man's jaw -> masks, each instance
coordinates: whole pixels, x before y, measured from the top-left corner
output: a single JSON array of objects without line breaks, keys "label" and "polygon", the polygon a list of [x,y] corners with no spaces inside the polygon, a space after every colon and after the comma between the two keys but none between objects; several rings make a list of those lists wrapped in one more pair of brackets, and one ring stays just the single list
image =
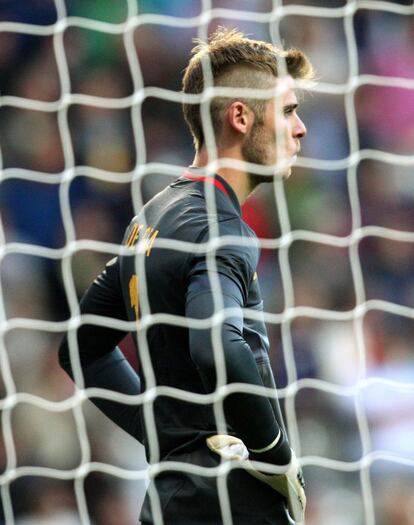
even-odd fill
[{"label": "man's jaw", "polygon": [[273,182],[276,178],[280,178],[286,180],[291,176],[292,168],[297,162],[299,148],[296,153],[289,158],[290,159],[286,158],[284,164],[283,168],[276,169],[274,175],[262,175],[249,173],[250,182],[252,189],[258,185],[264,183],[269,183]]}]

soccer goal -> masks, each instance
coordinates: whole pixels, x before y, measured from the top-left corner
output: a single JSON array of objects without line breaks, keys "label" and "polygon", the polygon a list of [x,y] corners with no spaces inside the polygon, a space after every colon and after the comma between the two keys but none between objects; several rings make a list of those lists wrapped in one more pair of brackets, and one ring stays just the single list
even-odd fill
[{"label": "soccer goal", "polygon": [[[136,524],[149,479],[172,469],[212,476],[196,465],[160,461],[153,406],[160,395],[202,404],[216,403],[219,425],[223,425],[222,400],[233,391],[223,376],[214,395],[196,398],[188,391],[156,386],[145,334],[155,322],[186,326],[187,320],[150,312],[144,274],[140,276],[138,354],[129,336],[119,345],[134,368],[144,370],[147,390],[135,398],[98,389],[85,389],[76,343],[76,331],[83,323],[135,331],[136,325],[116,319],[79,315],[79,297],[109,260],[129,249],[120,243],[127,224],[150,198],[185,172],[192,159],[192,143],[181,113],[182,102],[200,101],[206,142],[214,153],[213,129],[208,114],[214,93],[209,64],[205,64],[205,89],[200,97],[181,93],[181,77],[195,38],[206,39],[218,26],[235,27],[253,38],[304,50],[316,68],[316,83],[297,83],[298,111],[308,130],[290,179],[260,186],[243,208],[243,217],[259,236],[261,255],[257,271],[262,291],[272,366],[290,440],[305,474],[307,500],[306,525],[408,525],[413,522],[414,464],[414,211],[414,6],[412,1],[358,0],[193,0],[125,0],[117,2],[53,0],[42,2],[3,2],[0,6],[0,409],[0,524]],[[146,464],[143,447],[104,418],[89,401],[91,397],[142,405],[151,448],[152,466]],[[68,334],[76,388],[57,365],[57,350],[62,334]],[[224,525],[232,524],[226,493],[226,477],[232,467],[224,462],[218,471]],[[214,239],[214,224],[211,243],[202,248],[177,242],[176,250],[215,250],[223,240]],[[164,523],[156,492],[150,495],[157,525]],[[212,323],[221,324],[224,314],[218,297]],[[149,231],[140,253],[150,250],[157,234]],[[206,188],[209,212],[214,216],[215,202],[212,188]],[[267,174],[259,165],[251,167],[258,176]],[[208,170],[213,174],[218,164],[213,161]],[[215,351],[220,364],[220,340]]]}]

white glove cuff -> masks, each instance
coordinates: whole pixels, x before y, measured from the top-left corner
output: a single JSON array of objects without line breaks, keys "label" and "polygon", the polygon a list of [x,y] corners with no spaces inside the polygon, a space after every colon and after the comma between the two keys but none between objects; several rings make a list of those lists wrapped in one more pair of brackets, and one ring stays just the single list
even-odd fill
[{"label": "white glove cuff", "polygon": [[276,437],[270,444],[263,448],[259,449],[249,449],[250,452],[257,453],[263,453],[268,451],[275,447],[278,443],[281,437],[281,432],[280,429]]}]

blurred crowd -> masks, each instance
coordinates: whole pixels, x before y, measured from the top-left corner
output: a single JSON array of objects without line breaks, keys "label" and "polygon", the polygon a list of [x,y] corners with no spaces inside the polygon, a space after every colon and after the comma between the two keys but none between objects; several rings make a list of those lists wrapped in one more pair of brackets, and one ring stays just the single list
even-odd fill
[{"label": "blurred crowd", "polygon": [[[354,147],[368,152],[353,169],[344,163],[321,163],[319,167],[297,167],[285,187],[290,228],[344,239],[360,226],[365,234],[350,247],[297,239],[289,247],[289,276],[277,249],[263,249],[258,269],[267,313],[281,313],[292,298],[294,306],[334,311],[337,317],[296,315],[286,326],[269,323],[272,363],[279,388],[307,377],[337,387],[321,389],[307,382],[285,406],[297,416],[301,456],[316,456],[336,460],[354,468],[334,469],[313,465],[305,467],[309,502],[308,525],[365,525],[364,504],[372,500],[376,525],[413,525],[414,403],[414,244],[396,235],[379,235],[380,231],[414,232],[414,177],[411,170],[414,151],[414,89],[362,83],[348,99],[339,88],[348,82],[354,62],[342,18],[291,15],[282,17],[280,25],[214,17],[208,28],[210,32],[219,25],[234,26],[255,38],[269,40],[279,32],[284,46],[297,46],[306,52],[316,68],[318,81],[338,87],[337,94],[318,92],[303,95],[299,113],[309,132],[302,146],[302,157],[327,161],[346,159]],[[25,109],[0,102],[0,157],[3,169],[0,181],[1,243],[16,242],[56,249],[65,247],[68,238],[62,215],[62,189],[55,176],[66,169],[68,149],[72,150],[76,166],[92,167],[121,177],[108,182],[79,169],[69,188],[70,211],[76,238],[118,243],[131,217],[135,214],[133,192],[141,192],[144,202],[173,179],[157,172],[147,174],[134,188],[121,176],[132,171],[136,165],[154,162],[186,167],[193,159],[192,141],[183,121],[179,104],[153,97],[144,100],[141,108],[109,109],[74,103],[64,112]],[[86,428],[81,431],[75,411],[51,412],[27,403],[18,403],[11,412],[12,446],[7,431],[9,417],[3,414],[0,437],[0,474],[16,466],[38,466],[74,470],[84,460],[103,462],[130,470],[146,470],[142,447],[109,422],[88,403],[83,406]],[[21,476],[9,485],[17,525],[70,525],[79,523],[79,493],[85,494],[89,514],[94,525],[134,525],[145,489],[145,480],[130,481],[94,471],[76,482],[45,477]],[[27,392],[51,401],[63,401],[73,393],[73,385],[57,365],[56,349],[62,334],[25,328],[6,329],[0,342],[0,393]],[[123,36],[69,25],[64,32],[63,40],[71,93],[113,98],[128,97],[135,89]],[[0,261],[0,287],[5,319],[22,318],[62,321],[70,315],[62,274],[62,259],[32,255],[8,253]],[[0,25],[0,94],[51,103],[60,99],[62,89],[52,36],[3,31]],[[372,9],[357,9],[353,21],[359,74],[414,79],[414,17]],[[134,44],[144,85],[179,91],[182,73],[199,29],[143,23],[134,30]],[[280,215],[274,192],[262,186],[243,208],[244,217],[262,239],[275,239],[281,234]],[[56,6],[52,0],[8,1],[0,1],[0,22],[13,21],[48,26],[56,21]],[[128,2],[66,0],[67,15],[115,23],[125,21]],[[78,297],[110,258],[108,254],[82,248],[69,261]],[[211,6],[266,13],[276,5],[301,4],[331,8],[344,6],[345,1],[211,0]],[[201,13],[202,0],[138,0],[138,12],[190,17]],[[360,469],[359,459],[373,451],[391,455],[374,457]],[[23,177],[32,171],[51,176],[41,182]],[[368,306],[359,318],[346,314],[362,303]],[[61,118],[67,119],[70,138],[61,139]],[[346,110],[350,100],[354,109],[355,127]],[[134,360],[130,338],[122,348]],[[405,307],[381,309],[385,302]],[[285,358],[292,352],[296,370]],[[371,153],[375,150],[392,154],[386,157]],[[285,295],[291,278],[292,294]],[[143,133],[134,125],[141,119]],[[407,1],[394,1],[400,5],[413,5]],[[370,226],[389,230],[365,230]],[[0,524],[5,520],[0,506]]]}]

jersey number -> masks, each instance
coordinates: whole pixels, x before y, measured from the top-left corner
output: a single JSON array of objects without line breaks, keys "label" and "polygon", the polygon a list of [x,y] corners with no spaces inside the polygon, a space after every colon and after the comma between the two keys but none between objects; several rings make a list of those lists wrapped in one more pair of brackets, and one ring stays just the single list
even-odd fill
[{"label": "jersey number", "polygon": [[137,275],[133,274],[129,282],[129,291],[131,307],[134,311],[136,320],[140,319],[139,318],[139,285],[138,280],[139,282]]}]

